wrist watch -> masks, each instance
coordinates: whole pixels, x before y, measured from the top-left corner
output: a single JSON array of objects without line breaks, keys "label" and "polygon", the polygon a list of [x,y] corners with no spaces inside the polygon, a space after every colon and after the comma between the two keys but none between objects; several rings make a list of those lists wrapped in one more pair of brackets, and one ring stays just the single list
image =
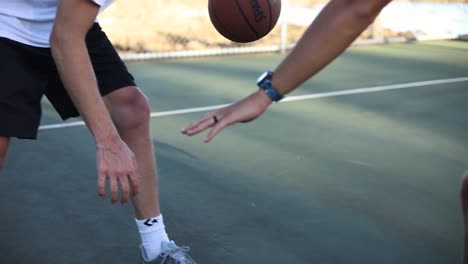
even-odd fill
[{"label": "wrist watch", "polygon": [[277,102],[284,98],[284,96],[280,94],[276,88],[275,88],[271,82],[271,80],[273,73],[272,71],[267,71],[262,74],[262,76],[261,74],[257,80],[257,84],[266,94],[272,101]]}]

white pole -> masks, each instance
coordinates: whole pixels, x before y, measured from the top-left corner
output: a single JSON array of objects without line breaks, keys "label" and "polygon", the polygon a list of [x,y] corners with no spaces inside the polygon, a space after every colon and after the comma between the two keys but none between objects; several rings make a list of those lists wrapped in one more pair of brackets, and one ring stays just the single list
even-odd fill
[{"label": "white pole", "polygon": [[287,39],[287,19],[284,18],[287,17],[289,10],[289,1],[287,0],[282,0],[281,22],[280,45],[280,50],[282,54],[286,53],[287,49],[287,44],[288,46]]}]

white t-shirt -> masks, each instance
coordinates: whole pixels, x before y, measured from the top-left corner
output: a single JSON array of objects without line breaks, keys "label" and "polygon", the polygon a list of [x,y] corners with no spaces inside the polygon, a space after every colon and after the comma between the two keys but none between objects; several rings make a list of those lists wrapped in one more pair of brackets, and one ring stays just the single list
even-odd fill
[{"label": "white t-shirt", "polygon": [[[29,45],[39,47],[50,47],[49,40],[50,35],[56,15],[56,11],[59,0],[0,0],[0,37],[4,37]],[[116,0],[88,0],[94,2],[100,6],[100,12]]]}]

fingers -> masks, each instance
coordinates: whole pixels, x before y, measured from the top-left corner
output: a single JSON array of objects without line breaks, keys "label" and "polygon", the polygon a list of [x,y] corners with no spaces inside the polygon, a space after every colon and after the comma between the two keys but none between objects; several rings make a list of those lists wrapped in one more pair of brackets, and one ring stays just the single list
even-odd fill
[{"label": "fingers", "polygon": [[113,204],[117,203],[119,199],[119,186],[121,193],[121,203],[124,204],[128,202],[130,193],[130,187],[127,176],[127,172],[121,168],[115,168],[111,170],[103,169],[99,169],[98,182],[98,186],[99,194],[101,198],[105,198],[106,194],[106,187],[107,179],[109,179],[109,185],[111,200]]},{"label": "fingers", "polygon": [[98,175],[98,191],[99,195],[101,198],[105,198],[106,194],[106,185],[105,187],[106,183],[107,174],[105,171],[101,170],[99,170]]},{"label": "fingers", "polygon": [[114,204],[118,202],[119,200],[119,186],[120,188],[121,199],[120,200],[121,204],[125,204],[128,202],[130,194],[130,187],[128,178],[128,174],[123,172],[119,172],[119,174],[113,177],[109,177],[110,182],[111,202]]},{"label": "fingers", "polygon": [[226,122],[222,122],[222,118],[223,114],[219,111],[213,113],[209,113],[203,116],[196,121],[188,125],[185,129],[181,130],[182,133],[191,136],[202,132],[211,127],[214,128],[209,132],[208,136],[204,140],[205,142],[209,142],[226,126]]},{"label": "fingers", "polygon": [[190,132],[199,126],[199,124],[203,122],[203,121],[207,119],[207,115],[203,115],[203,116],[196,120],[197,121],[192,122],[183,129],[181,131],[182,133],[190,135],[189,132]]},{"label": "fingers", "polygon": [[207,136],[204,140],[205,143],[207,143],[211,141],[223,128],[227,126],[225,123],[219,123],[213,127]]},{"label": "fingers", "polygon": [[114,204],[119,201],[119,190],[121,194],[121,203],[124,204],[128,203],[130,195],[134,196],[138,193],[139,189],[140,179],[139,175],[137,173],[131,174],[125,175],[122,174],[121,176],[99,176],[98,182],[99,196],[104,199],[106,195],[106,181],[109,177],[110,187],[109,185],[111,196],[111,202]]},{"label": "fingers", "polygon": [[127,176],[123,176],[118,178],[118,182],[120,183],[121,193],[122,194],[121,198],[121,202],[122,204],[126,204],[128,202],[130,193],[130,190],[128,178]]},{"label": "fingers", "polygon": [[117,203],[118,199],[118,178],[115,176],[111,177],[109,177],[110,183],[111,201],[113,204]]},{"label": "fingers", "polygon": [[197,127],[199,123],[203,121],[205,118],[206,117],[202,117],[197,120],[191,123],[181,130],[182,133],[186,134],[187,132],[192,130]]},{"label": "fingers", "polygon": [[188,125],[188,126],[180,131],[185,135],[192,136],[204,131],[212,126],[214,128],[209,132],[208,136],[204,139],[205,143],[211,141],[222,129],[227,126],[227,123],[223,121],[223,117],[226,113],[222,111],[216,111],[216,112],[203,115],[202,117]]},{"label": "fingers", "polygon": [[196,121],[190,124],[184,129],[181,132],[184,134],[191,136],[199,133],[205,130],[215,124],[213,117],[214,115],[210,113],[209,115],[206,115],[202,117]]}]

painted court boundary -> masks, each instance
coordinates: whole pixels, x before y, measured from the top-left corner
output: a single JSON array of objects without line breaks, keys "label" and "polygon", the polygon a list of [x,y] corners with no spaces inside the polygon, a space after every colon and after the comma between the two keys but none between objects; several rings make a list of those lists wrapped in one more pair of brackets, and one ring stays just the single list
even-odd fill
[{"label": "painted court boundary", "polygon": [[[330,92],[294,96],[290,96],[281,101],[281,103],[286,102],[305,100],[346,95],[366,93],[385,91],[391,90],[402,89],[443,84],[464,82],[468,81],[468,77],[458,77],[460,78],[443,79],[397,84],[354,89]],[[151,117],[158,117],[200,112],[215,110],[226,106],[230,104],[218,105],[184,109],[151,113]],[[39,126],[39,130],[46,130],[70,127],[81,126],[85,125],[83,121],[77,121],[75,122],[71,122],[55,124],[43,125]]]}]

